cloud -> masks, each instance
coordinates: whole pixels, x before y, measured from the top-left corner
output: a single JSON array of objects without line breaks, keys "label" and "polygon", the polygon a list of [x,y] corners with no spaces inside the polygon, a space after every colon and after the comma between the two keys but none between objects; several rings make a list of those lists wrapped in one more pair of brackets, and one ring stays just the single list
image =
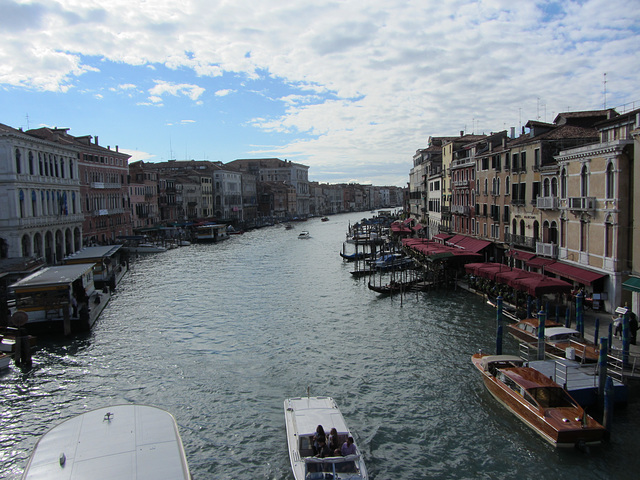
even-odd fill
[{"label": "cloud", "polygon": [[[327,2],[316,0],[252,2],[211,0],[135,2],[115,0],[97,5],[91,2],[43,4],[1,0],[3,41],[0,51],[0,85],[61,93],[73,89],[84,76],[101,68],[97,58],[117,65],[142,66],[156,79],[152,87],[124,78],[117,88],[133,93],[140,87],[148,90],[148,98],[136,105],[165,107],[172,97],[193,106],[206,103],[208,91],[217,97],[256,98],[256,93],[278,105],[278,109],[253,111],[241,123],[283,142],[268,148],[271,155],[300,159],[317,171],[336,172],[339,165],[388,165],[389,170],[408,172],[414,150],[425,147],[429,135],[451,135],[463,130],[488,133],[513,126],[517,128],[532,117],[547,121],[568,108],[593,109],[603,107],[603,74],[607,72],[610,106],[636,100],[640,64],[637,60],[640,9],[629,8],[628,0],[568,0],[564,2],[515,2],[508,0],[407,1],[386,0]],[[213,81],[222,77],[244,81],[226,89]],[[344,177],[365,178],[360,173]]]},{"label": "cloud", "polygon": [[149,89],[150,94],[149,99],[151,102],[158,103],[162,101],[162,95],[167,94],[174,96],[186,96],[192,100],[197,100],[205,91],[205,89],[196,85],[186,84],[176,84],[160,80],[155,80],[155,86]]}]

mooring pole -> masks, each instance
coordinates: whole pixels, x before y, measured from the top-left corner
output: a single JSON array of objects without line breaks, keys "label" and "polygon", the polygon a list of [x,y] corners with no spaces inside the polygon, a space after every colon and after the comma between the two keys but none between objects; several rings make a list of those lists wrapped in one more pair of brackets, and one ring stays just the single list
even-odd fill
[{"label": "mooring pole", "polygon": [[607,376],[607,369],[608,347],[608,341],[607,337],[600,338],[598,365],[598,396],[601,402],[604,398],[605,387]]},{"label": "mooring pole", "polygon": [[538,319],[539,323],[538,328],[538,339],[537,360],[545,360],[545,325],[546,313],[541,310],[538,314]]},{"label": "mooring pole", "polygon": [[496,320],[497,324],[496,335],[496,355],[502,355],[503,332],[502,325],[503,303],[503,296],[498,296],[496,300],[497,304],[497,309]]}]

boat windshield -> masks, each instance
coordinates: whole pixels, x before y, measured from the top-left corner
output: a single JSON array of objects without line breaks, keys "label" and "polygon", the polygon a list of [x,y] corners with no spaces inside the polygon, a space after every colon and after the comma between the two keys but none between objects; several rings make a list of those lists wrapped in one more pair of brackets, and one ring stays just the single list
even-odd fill
[{"label": "boat windshield", "polygon": [[536,401],[542,408],[552,408],[573,407],[577,406],[575,402],[562,387],[556,386],[558,387],[539,387],[528,389],[527,391]]},{"label": "boat windshield", "polygon": [[[312,474],[319,473],[328,473],[333,474],[333,478],[336,478],[336,475],[340,473],[359,474],[358,466],[356,460],[360,457],[357,455],[349,455],[345,457],[336,457],[318,458],[314,457],[310,458],[305,458],[305,467],[306,465],[305,479],[314,478]],[[324,478],[319,476],[316,478]]]}]

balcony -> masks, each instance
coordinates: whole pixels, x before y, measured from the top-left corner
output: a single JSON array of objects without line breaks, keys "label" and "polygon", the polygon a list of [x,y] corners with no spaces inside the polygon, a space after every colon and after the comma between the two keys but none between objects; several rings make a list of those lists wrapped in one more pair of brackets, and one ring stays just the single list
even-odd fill
[{"label": "balcony", "polygon": [[505,243],[511,243],[517,246],[522,246],[533,249],[536,245],[536,239],[532,237],[528,237],[521,235],[509,234],[505,234]]},{"label": "balcony", "polygon": [[554,259],[558,257],[558,246],[552,243],[548,243],[536,242],[536,255],[544,256],[547,257],[554,258]]},{"label": "balcony", "polygon": [[452,205],[451,208],[451,213],[456,214],[465,215],[469,215],[470,213],[470,208],[469,206],[457,205]]},{"label": "balcony", "polygon": [[557,210],[559,207],[559,198],[554,196],[548,197],[537,197],[536,202],[536,208],[543,210]]},{"label": "balcony", "polygon": [[91,188],[94,189],[118,189],[118,190],[122,188],[122,185],[119,183],[114,183],[96,182],[92,182],[91,184]]},{"label": "balcony", "polygon": [[595,197],[568,197],[568,204],[569,210],[576,211],[591,211],[595,210],[596,205],[596,201]]}]

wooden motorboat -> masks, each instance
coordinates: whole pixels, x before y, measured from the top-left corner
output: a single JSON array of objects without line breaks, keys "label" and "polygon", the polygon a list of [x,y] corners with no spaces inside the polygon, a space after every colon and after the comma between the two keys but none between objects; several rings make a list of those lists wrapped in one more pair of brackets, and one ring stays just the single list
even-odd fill
[{"label": "wooden motorboat", "polygon": [[301,231],[298,236],[298,239],[309,239],[310,237],[310,233],[307,231]]},{"label": "wooden motorboat", "polygon": [[22,479],[62,478],[71,480],[92,479],[135,479],[152,478],[156,480],[190,480],[190,474],[186,457],[175,419],[170,413],[156,407],[141,405],[119,405],[93,410],[71,418],[56,426],[43,435],[37,443],[25,469]]},{"label": "wooden motorboat", "polygon": [[348,254],[341,252],[340,251],[340,256],[345,260],[348,262],[351,262],[359,260],[363,260],[371,257],[372,254],[364,252],[357,252],[352,254]]},{"label": "wooden motorboat", "polygon": [[559,385],[538,371],[525,365],[523,360],[518,357],[509,355],[489,355],[479,353],[472,355],[472,362],[480,372],[487,390],[507,409],[549,443],[557,447],[568,447],[600,444],[605,434],[605,428],[587,414],[583,408]]},{"label": "wooden motorboat", "polygon": [[[552,321],[548,322],[546,320],[544,333],[545,339],[545,351],[551,355],[566,358],[567,352],[571,352],[577,358],[585,362],[597,362],[599,354],[595,345],[583,338],[577,330],[565,327],[561,324]],[[513,324],[507,326],[511,335],[518,340],[528,343],[536,343],[538,340],[538,333],[539,323],[538,319],[532,318],[528,318]]]},{"label": "wooden motorboat", "polygon": [[11,362],[11,356],[6,354],[0,354],[0,370],[8,369]]},{"label": "wooden motorboat", "polygon": [[344,456],[327,456],[323,458],[314,455],[313,440],[318,425],[322,425],[327,433],[334,427],[338,433],[339,445],[345,443],[349,437],[353,437],[346,425],[343,417],[335,402],[331,397],[321,396],[317,397],[291,398],[284,401],[285,420],[289,453],[292,469],[296,480],[364,480],[369,478],[360,450],[355,445],[355,453]]}]

